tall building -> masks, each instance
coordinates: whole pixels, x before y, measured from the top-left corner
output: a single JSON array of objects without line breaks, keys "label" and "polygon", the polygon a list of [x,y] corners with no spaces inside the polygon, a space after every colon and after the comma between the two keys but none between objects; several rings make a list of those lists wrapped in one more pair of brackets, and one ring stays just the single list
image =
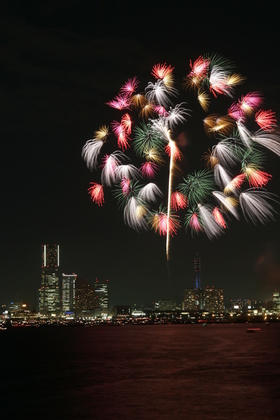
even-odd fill
[{"label": "tall building", "polygon": [[273,309],[276,313],[280,313],[280,295],[278,291],[276,289],[273,293],[272,302],[273,300]]},{"label": "tall building", "polygon": [[94,286],[95,293],[97,297],[97,309],[98,307],[100,313],[108,313],[109,307],[109,282],[108,280],[104,281],[100,281],[96,279]]},{"label": "tall building", "polygon": [[61,296],[60,292],[59,269],[59,245],[42,245],[42,263],[41,282],[41,286],[39,290],[39,310],[41,314],[50,315],[59,315],[61,308]]},{"label": "tall building", "polygon": [[182,306],[183,306],[183,310],[188,310],[192,311],[197,310],[202,310],[204,306],[203,299],[203,292],[201,288],[201,259],[199,256],[198,252],[196,252],[194,260],[195,287],[196,288],[191,288],[185,289],[184,294],[184,298]]},{"label": "tall building", "polygon": [[75,316],[93,316],[96,305],[97,307],[96,300],[97,300],[95,294],[94,289],[91,284],[84,280],[77,278],[76,282],[75,293]]},{"label": "tall building", "polygon": [[201,289],[201,259],[199,256],[198,252],[197,251],[194,259],[194,263],[195,281],[195,288],[197,289]]},{"label": "tall building", "polygon": [[204,292],[204,310],[211,313],[218,313],[216,314],[223,312],[224,308],[224,299],[223,290],[224,289],[220,288],[215,289],[213,285],[211,288],[208,285]]},{"label": "tall building", "polygon": [[75,291],[76,281],[77,275],[73,273],[74,274],[66,274],[62,273],[62,282],[61,286],[62,302],[62,313],[64,314],[68,312],[73,313],[75,312]]}]

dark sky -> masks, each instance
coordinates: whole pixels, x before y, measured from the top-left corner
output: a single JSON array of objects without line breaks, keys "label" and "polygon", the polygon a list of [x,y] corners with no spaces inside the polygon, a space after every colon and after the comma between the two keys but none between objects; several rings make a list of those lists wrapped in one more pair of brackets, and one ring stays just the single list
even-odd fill
[{"label": "dark sky", "polygon": [[[114,97],[127,79],[136,76],[145,83],[151,79],[150,73],[153,65],[166,62],[174,67],[175,79],[180,82],[189,71],[189,60],[195,60],[200,54],[218,52],[233,61],[238,71],[247,77],[243,94],[255,90],[261,91],[267,100],[267,108],[272,108],[280,119],[279,98],[279,15],[276,1],[216,2],[171,2],[167,7],[161,2],[104,1],[97,5],[89,1],[1,1],[1,152],[2,187],[0,304],[14,300],[25,300],[36,304],[36,291],[40,285],[41,245],[45,243],[56,243],[60,245],[62,272],[76,272],[79,277],[89,281],[110,279],[110,304],[148,303],[161,298],[174,298],[180,301],[185,287],[194,287],[193,261],[195,252],[199,251],[202,261],[202,286],[224,287],[226,303],[232,298],[243,297],[270,299],[274,289],[280,289],[280,265],[279,214],[274,222],[264,226],[253,226],[242,221],[230,223],[228,232],[222,238],[211,241],[204,236],[193,238],[182,230],[171,241],[170,277],[167,272],[164,238],[151,231],[138,233],[126,226],[114,200],[109,198],[102,209],[91,202],[87,190],[94,177],[81,157],[82,146],[102,124],[111,124],[113,112],[105,103]],[[273,175],[268,190],[279,193],[279,157],[268,152],[266,171]],[[211,145],[205,136],[205,152]],[[190,160],[194,167],[197,153]]]}]

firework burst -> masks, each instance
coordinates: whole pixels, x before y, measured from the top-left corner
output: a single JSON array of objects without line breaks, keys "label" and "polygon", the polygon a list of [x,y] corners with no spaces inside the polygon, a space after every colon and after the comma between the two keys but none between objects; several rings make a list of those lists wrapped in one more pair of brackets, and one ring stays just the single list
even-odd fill
[{"label": "firework burst", "polygon": [[[261,92],[247,92],[239,98],[234,96],[236,86],[243,84],[246,78],[236,71],[232,62],[217,54],[205,54],[190,62],[189,69],[181,84],[183,92],[179,92],[175,86],[174,67],[168,64],[155,64],[150,73],[154,79],[143,87],[137,77],[130,78],[121,87],[118,93],[107,104],[119,115],[110,124],[101,126],[85,144],[82,150],[82,156],[88,168],[100,179],[91,183],[88,192],[92,201],[99,206],[104,206],[106,193],[111,189],[119,207],[123,212],[125,224],[137,231],[150,229],[166,237],[166,255],[169,260],[169,241],[183,225],[190,235],[204,233],[210,239],[214,239],[228,229],[230,216],[256,224],[271,221],[275,214],[272,204],[276,197],[264,189],[273,176],[264,170],[265,154],[273,152],[280,157],[280,137],[274,110],[263,110],[264,99]],[[187,106],[187,93],[198,100],[201,114],[200,120],[207,135],[205,141],[207,152],[202,156],[206,167],[185,174],[183,167],[184,160],[192,158],[185,155],[176,136],[182,134],[192,118],[192,112]],[[209,107],[213,108],[218,96],[228,103],[224,115],[214,113],[207,115]],[[180,180],[175,173],[175,163],[180,166]],[[107,143],[113,151],[108,154]],[[181,102],[177,103],[180,94]]]}]

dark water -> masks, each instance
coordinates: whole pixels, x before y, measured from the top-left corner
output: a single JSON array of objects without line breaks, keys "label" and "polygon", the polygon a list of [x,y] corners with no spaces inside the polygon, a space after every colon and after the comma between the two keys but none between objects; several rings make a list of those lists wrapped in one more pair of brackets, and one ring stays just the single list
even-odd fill
[{"label": "dark water", "polygon": [[26,328],[0,332],[1,358],[0,419],[8,419],[152,419],[280,419],[280,324],[251,325],[262,328],[259,332],[248,334],[246,325],[231,324],[225,325],[214,324],[206,327],[199,325],[184,325],[102,326],[86,328],[80,327]]}]

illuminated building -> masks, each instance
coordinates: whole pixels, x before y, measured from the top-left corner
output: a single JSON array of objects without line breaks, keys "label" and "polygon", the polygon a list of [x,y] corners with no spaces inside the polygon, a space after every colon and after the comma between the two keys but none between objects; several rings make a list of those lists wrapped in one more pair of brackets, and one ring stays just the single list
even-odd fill
[{"label": "illuminated building", "polygon": [[280,295],[278,291],[276,289],[273,293],[272,301],[273,303],[273,309],[276,313],[280,313]]},{"label": "illuminated building", "polygon": [[251,308],[251,300],[246,298],[243,299],[239,298],[237,299],[231,299],[231,304],[230,309],[232,312],[241,313],[247,313]]},{"label": "illuminated building", "polygon": [[198,252],[196,252],[196,255],[194,259],[194,263],[195,279],[195,288],[197,289],[201,289],[201,260],[199,256]]},{"label": "illuminated building", "polygon": [[109,284],[108,280],[104,281],[100,281],[96,279],[94,286],[95,293],[97,297],[97,309],[98,307],[100,313],[108,313],[109,305]]},{"label": "illuminated building", "polygon": [[214,289],[214,285],[210,289],[208,285],[204,292],[204,310],[211,313],[218,313],[223,312],[224,308],[224,302],[223,289],[221,288]]},{"label": "illuminated building", "polygon": [[204,306],[203,301],[203,291],[201,288],[201,259],[199,255],[197,251],[194,260],[195,287],[196,288],[191,288],[185,289],[184,294],[184,298],[182,308],[183,310],[192,311],[198,310],[202,310]]},{"label": "illuminated building", "polygon": [[96,304],[96,298],[95,294],[94,289],[91,284],[84,280],[80,279],[76,279],[75,296],[75,316],[94,316],[94,311]]},{"label": "illuminated building", "polygon": [[181,309],[191,311],[204,309],[203,308],[203,292],[201,289],[197,289],[189,288],[190,289],[185,289],[184,293],[183,308]]},{"label": "illuminated building", "polygon": [[61,287],[62,297],[62,313],[64,314],[68,312],[69,313],[74,313],[75,311],[75,288],[77,275],[75,274],[66,274],[62,273],[62,283]]},{"label": "illuminated building", "polygon": [[61,308],[60,284],[59,279],[59,245],[42,245],[42,266],[41,283],[41,287],[39,291],[39,313],[47,315],[59,315]]},{"label": "illuminated building", "polygon": [[175,301],[166,299],[160,299],[159,301],[155,302],[154,307],[155,310],[162,311],[174,311],[179,308],[177,308],[177,304]]}]

